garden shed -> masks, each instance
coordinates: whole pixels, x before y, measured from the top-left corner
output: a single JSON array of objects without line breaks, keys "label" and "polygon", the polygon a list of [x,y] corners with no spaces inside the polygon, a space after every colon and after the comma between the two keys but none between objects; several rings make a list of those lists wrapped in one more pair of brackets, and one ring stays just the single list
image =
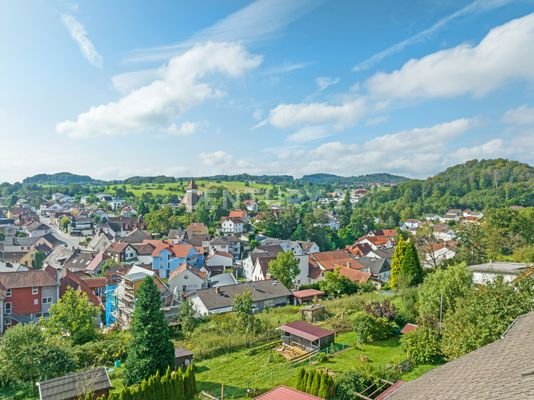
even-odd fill
[{"label": "garden shed", "polygon": [[278,328],[282,331],[282,342],[286,345],[297,347],[307,351],[319,350],[327,347],[334,343],[335,337],[335,332],[317,326],[304,321],[294,321],[287,324],[282,325]]}]

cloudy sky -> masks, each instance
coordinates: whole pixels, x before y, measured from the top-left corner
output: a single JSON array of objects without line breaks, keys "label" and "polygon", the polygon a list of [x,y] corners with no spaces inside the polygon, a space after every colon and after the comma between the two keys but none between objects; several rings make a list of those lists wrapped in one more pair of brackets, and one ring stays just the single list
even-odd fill
[{"label": "cloudy sky", "polygon": [[224,173],[290,174],[296,176],[318,172],[352,175],[384,171],[414,177],[426,177],[453,164],[475,158],[504,157],[534,163],[534,0],[411,0],[362,2],[349,0],[234,0],[168,1],[100,0],[75,2],[40,0],[29,1],[5,0],[0,3],[0,181],[14,182],[34,173],[68,171],[100,178],[123,178],[134,175],[194,176]]}]

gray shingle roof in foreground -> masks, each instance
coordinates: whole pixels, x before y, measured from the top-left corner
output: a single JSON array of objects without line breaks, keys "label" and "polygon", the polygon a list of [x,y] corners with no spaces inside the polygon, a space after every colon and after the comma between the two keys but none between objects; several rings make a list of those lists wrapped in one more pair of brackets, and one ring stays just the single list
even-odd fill
[{"label": "gray shingle roof in foreground", "polygon": [[112,387],[109,377],[105,368],[97,368],[77,373],[71,374],[45,381],[37,383],[39,390],[41,400],[61,400],[77,398],[90,391],[95,393]]},{"label": "gray shingle roof in foreground", "polygon": [[534,399],[534,311],[518,318],[503,336],[498,340],[435,369],[415,380],[402,385],[399,389],[385,399],[390,400],[401,400],[405,399],[416,400],[422,399],[429,400],[448,400],[459,399],[466,400],[483,399],[487,400],[508,399],[521,400]]}]

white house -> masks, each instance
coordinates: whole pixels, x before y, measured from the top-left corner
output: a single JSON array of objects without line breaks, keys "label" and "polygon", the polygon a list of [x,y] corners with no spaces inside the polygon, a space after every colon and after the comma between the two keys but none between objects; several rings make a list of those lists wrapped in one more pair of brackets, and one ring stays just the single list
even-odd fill
[{"label": "white house", "polygon": [[222,267],[227,268],[233,266],[233,257],[231,253],[225,252],[214,252],[207,257],[205,264],[208,267]]},{"label": "white house", "polygon": [[505,282],[509,282],[514,280],[522,273],[528,269],[528,264],[507,262],[491,262],[483,264],[469,266],[469,268],[473,274],[473,282],[477,284],[485,284],[494,281],[498,276],[502,276]]},{"label": "white house", "polygon": [[453,240],[457,237],[456,236],[455,232],[446,224],[435,224],[433,227],[433,235],[435,239],[442,241],[448,241]]},{"label": "white house", "polygon": [[437,266],[446,260],[453,258],[456,254],[456,244],[452,245],[445,243],[438,243],[433,245],[431,250],[426,253],[424,265],[426,267],[433,268]]},{"label": "white house", "polygon": [[209,253],[212,254],[216,252],[220,252],[229,253],[236,259],[240,258],[241,250],[241,244],[240,240],[236,237],[232,236],[222,236],[214,239],[209,242]]},{"label": "white house", "polygon": [[209,287],[206,273],[199,270],[184,263],[177,269],[171,272],[168,281],[168,285],[175,296],[179,297],[189,292]]},{"label": "white house", "polygon": [[224,235],[239,235],[245,232],[245,223],[242,218],[236,217],[225,217],[222,219],[221,230]]}]

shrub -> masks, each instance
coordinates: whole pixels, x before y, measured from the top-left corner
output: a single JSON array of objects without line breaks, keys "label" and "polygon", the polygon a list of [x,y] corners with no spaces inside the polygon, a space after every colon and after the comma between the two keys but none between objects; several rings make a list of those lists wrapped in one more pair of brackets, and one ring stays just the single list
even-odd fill
[{"label": "shrub", "polygon": [[426,326],[421,326],[416,330],[411,332],[402,337],[401,342],[402,348],[406,353],[409,359],[418,364],[429,364],[438,363],[443,360],[443,355],[441,351],[441,336],[437,330]]},{"label": "shrub", "polygon": [[395,323],[389,321],[385,318],[381,317],[378,318],[365,312],[357,312],[353,319],[353,325],[357,340],[360,343],[366,343],[378,340],[386,339],[394,334],[398,327]]}]

